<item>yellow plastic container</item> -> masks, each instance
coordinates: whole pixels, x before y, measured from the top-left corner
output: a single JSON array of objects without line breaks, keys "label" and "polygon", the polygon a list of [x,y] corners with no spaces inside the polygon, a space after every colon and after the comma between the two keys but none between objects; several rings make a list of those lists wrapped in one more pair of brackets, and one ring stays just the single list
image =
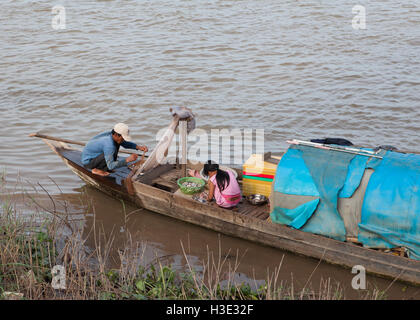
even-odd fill
[{"label": "yellow plastic container", "polygon": [[245,197],[252,194],[261,194],[269,197],[271,193],[271,186],[273,182],[276,171],[277,165],[270,162],[264,161],[263,155],[259,154],[252,154],[248,160],[243,164],[243,178],[242,192]]}]

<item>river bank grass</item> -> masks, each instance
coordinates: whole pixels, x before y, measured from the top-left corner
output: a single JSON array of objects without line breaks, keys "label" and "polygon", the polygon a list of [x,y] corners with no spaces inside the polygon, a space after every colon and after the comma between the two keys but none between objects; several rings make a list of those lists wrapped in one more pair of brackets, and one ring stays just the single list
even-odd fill
[{"label": "river bank grass", "polygon": [[[286,300],[305,299],[328,300],[346,299],[342,285],[330,279],[322,279],[314,289],[311,282],[312,273],[303,288],[297,290],[293,282],[289,283],[279,280],[280,265],[271,272],[267,272],[267,277],[263,284],[253,283],[240,283],[234,279],[241,261],[238,252],[232,264],[220,249],[216,255],[209,251],[200,268],[194,267],[182,243],[183,254],[187,267],[182,271],[158,258],[152,263],[143,264],[144,245],[134,241],[127,232],[124,249],[119,250],[119,267],[110,267],[109,260],[114,238],[112,234],[106,235],[101,228],[94,224],[90,234],[95,240],[95,248],[88,248],[85,244],[86,238],[80,223],[69,220],[67,215],[57,211],[58,203],[44,190],[52,202],[52,210],[41,205],[35,198],[30,199],[38,210],[29,214],[22,214],[16,207],[11,197],[3,196],[1,200],[0,219],[0,299],[25,299],[34,300],[47,299],[108,300],[133,299],[137,300],[158,299],[198,299],[202,300],[215,299],[240,300]],[[361,299],[382,299],[386,297],[383,291],[373,289],[362,294]],[[54,268],[65,272],[63,274],[55,273]]]}]

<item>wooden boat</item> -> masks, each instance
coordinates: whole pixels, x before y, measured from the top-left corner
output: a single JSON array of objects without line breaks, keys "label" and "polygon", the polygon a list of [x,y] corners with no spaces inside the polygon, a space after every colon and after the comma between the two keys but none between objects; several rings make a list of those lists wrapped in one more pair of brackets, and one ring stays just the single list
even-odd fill
[{"label": "wooden boat", "polygon": [[[177,181],[181,173],[181,169],[177,169],[176,165],[169,164],[161,165],[139,177],[133,184],[135,195],[129,195],[123,181],[130,173],[130,169],[126,167],[116,169],[110,176],[106,177],[95,175],[81,164],[81,151],[71,148],[67,143],[42,139],[65,163],[75,173],[85,182],[114,197],[128,200],[145,209],[219,232],[224,234],[241,238],[261,244],[289,251],[297,254],[322,260],[329,263],[350,268],[357,265],[363,266],[367,273],[389,278],[397,279],[411,284],[420,285],[420,262],[409,258],[363,247],[351,242],[344,242],[290,228],[286,226],[272,223],[269,218],[269,205],[255,206],[243,201],[237,210],[228,210],[213,205],[192,200],[190,196],[184,195],[178,190]],[[240,184],[242,176],[238,170],[238,177]],[[191,168],[201,168],[203,165],[191,166]]]}]

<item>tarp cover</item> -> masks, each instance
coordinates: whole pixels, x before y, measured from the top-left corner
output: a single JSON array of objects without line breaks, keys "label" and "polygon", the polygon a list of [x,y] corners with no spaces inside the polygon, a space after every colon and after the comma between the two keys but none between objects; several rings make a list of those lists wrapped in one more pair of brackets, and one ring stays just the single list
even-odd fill
[{"label": "tarp cover", "polygon": [[358,240],[366,246],[370,247],[381,248],[404,247],[408,249],[410,258],[420,260],[420,156],[413,154],[404,154],[396,152],[387,152],[380,164],[376,168],[370,179],[366,192],[362,210],[361,222],[359,225],[360,231]]},{"label": "tarp cover", "polygon": [[[281,160],[276,171],[274,186],[274,191],[287,194],[314,196],[319,197],[318,205],[314,207],[315,201],[300,206],[292,210],[284,208],[278,206],[273,209],[270,215],[271,219],[275,222],[289,225],[296,228],[300,225],[303,231],[309,232],[326,236],[343,241],[346,239],[346,230],[343,221],[337,209],[337,203],[338,195],[344,185],[347,175],[349,164],[356,155],[343,152],[331,151],[298,145],[293,145],[288,150]],[[292,224],[291,221],[298,222]]]},{"label": "tarp cover", "polygon": [[278,205],[273,208],[270,215],[273,222],[284,224],[303,231],[327,236],[341,241],[345,240],[346,230],[341,216],[337,209],[338,198],[350,198],[359,186],[363,175],[367,167],[375,170],[370,179],[364,196],[360,223],[358,239],[363,245],[368,247],[383,248],[404,247],[408,249],[411,258],[420,260],[420,155],[406,154],[388,151],[382,151],[383,160],[342,152],[324,150],[300,145],[292,145],[281,159],[277,169],[273,186],[274,197],[278,194],[289,195],[312,196],[317,198],[300,205],[295,208],[288,208]]}]

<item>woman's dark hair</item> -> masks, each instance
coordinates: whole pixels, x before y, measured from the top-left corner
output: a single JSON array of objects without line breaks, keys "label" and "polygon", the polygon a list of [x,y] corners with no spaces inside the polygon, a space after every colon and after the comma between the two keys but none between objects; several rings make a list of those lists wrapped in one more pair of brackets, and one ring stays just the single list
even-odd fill
[{"label": "woman's dark hair", "polygon": [[228,186],[230,182],[230,178],[228,173],[226,171],[219,169],[219,165],[211,160],[207,160],[209,161],[204,165],[203,171],[204,175],[208,176],[209,171],[217,171],[216,175],[216,179],[217,185],[220,191],[223,191]]}]

